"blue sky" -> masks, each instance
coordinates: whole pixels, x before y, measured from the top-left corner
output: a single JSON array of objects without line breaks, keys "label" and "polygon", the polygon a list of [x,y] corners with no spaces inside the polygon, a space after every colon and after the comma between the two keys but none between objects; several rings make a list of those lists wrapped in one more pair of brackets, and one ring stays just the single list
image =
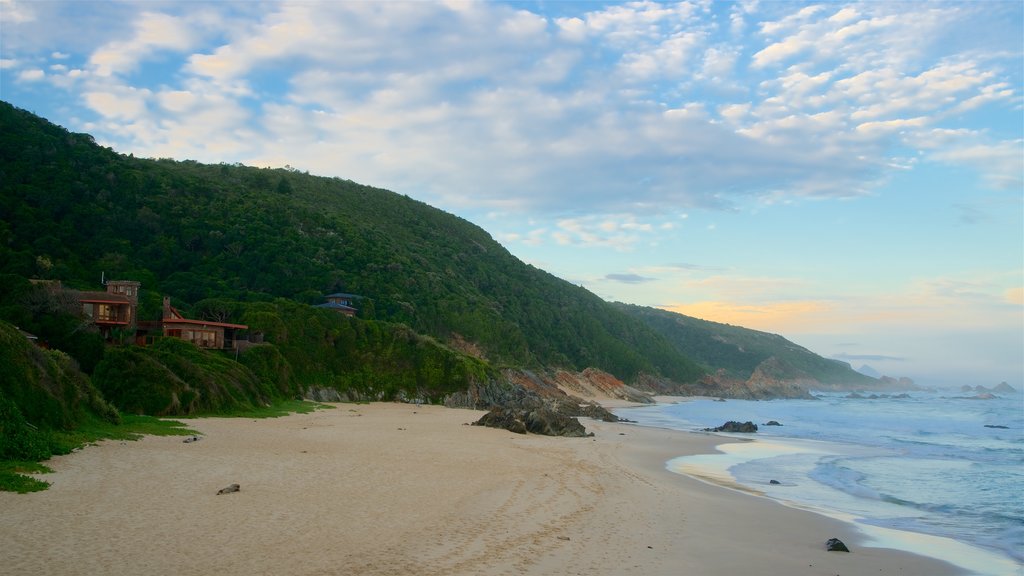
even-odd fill
[{"label": "blue sky", "polygon": [[515,2],[87,2],[0,2],[0,98],[128,154],[292,168],[396,190],[463,217],[483,227],[520,258],[609,299],[647,305],[781,334],[821,354],[928,384],[1024,384],[1024,37],[1022,2]]}]

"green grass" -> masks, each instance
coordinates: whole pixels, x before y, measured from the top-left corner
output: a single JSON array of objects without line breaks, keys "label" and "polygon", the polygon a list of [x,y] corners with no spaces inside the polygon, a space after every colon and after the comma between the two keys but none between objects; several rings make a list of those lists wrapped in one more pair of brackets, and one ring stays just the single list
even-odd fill
[{"label": "green grass", "polygon": [[24,475],[29,473],[34,474],[48,473],[53,472],[49,468],[36,462],[14,461],[0,461],[0,491],[15,492],[20,494],[45,490],[49,487],[49,483]]},{"label": "green grass", "polygon": [[[122,415],[122,423],[115,424],[96,418],[87,418],[73,431],[49,431],[49,445],[54,454],[67,454],[78,448],[106,439],[119,440],[136,440],[146,435],[157,435],[162,436],[196,434],[182,423],[148,416]],[[45,490],[49,483],[24,475],[51,472],[46,466],[33,462],[0,460],[0,491],[23,493]]]},{"label": "green grass", "polygon": [[67,454],[73,450],[105,439],[116,440],[137,440],[146,435],[159,436],[183,436],[197,433],[188,428],[186,424],[173,420],[167,420],[150,416],[122,414],[120,424],[114,424],[98,419],[87,419],[72,431],[52,431],[52,443],[55,454]]},{"label": "green grass", "polygon": [[[68,454],[74,450],[106,439],[132,441],[147,435],[160,436],[185,436],[197,434],[183,422],[141,415],[121,414],[121,424],[115,424],[96,418],[88,418],[72,431],[50,431],[50,444],[54,454]],[[52,472],[46,466],[33,462],[0,460],[0,491],[24,493],[46,490],[50,483],[24,475]],[[242,410],[218,416],[253,418],[274,418],[296,413],[305,414],[316,410],[334,408],[328,405],[302,400],[284,400],[265,407],[249,410]]]},{"label": "green grass", "polygon": [[292,414],[307,414],[319,409],[332,409],[332,406],[311,401],[303,400],[281,400],[264,407],[233,411],[223,414],[217,416],[248,418],[275,418],[285,416]]}]

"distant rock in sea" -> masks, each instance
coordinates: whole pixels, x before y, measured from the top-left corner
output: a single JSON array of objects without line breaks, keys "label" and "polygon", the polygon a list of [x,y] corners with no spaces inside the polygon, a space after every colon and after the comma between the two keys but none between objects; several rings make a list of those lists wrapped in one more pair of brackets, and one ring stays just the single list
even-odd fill
[{"label": "distant rock in sea", "polygon": [[857,369],[857,373],[858,372],[867,376],[878,379],[882,376],[882,374],[870,366],[866,364]]},{"label": "distant rock in sea", "polygon": [[1018,391],[1006,382],[1003,381],[991,390],[996,393],[1007,394],[1014,394]]},{"label": "distant rock in sea", "polygon": [[706,428],[702,431],[715,432],[746,433],[756,433],[758,429],[757,425],[750,421],[743,423],[736,421],[729,421],[721,426],[714,428]]}]

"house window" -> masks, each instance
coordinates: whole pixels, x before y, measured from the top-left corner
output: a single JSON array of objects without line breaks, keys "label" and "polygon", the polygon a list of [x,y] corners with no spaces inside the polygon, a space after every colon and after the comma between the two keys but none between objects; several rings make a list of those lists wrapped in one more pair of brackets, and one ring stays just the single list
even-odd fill
[{"label": "house window", "polygon": [[116,321],[116,311],[114,307],[108,304],[98,304],[96,307],[96,319],[102,321]]}]

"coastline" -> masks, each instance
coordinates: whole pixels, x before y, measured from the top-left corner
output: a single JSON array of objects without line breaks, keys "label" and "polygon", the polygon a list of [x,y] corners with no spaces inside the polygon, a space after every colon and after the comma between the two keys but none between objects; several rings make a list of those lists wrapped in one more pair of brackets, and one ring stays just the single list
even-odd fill
[{"label": "coastline", "polygon": [[[5,552],[0,575],[41,571],[56,574],[350,574],[480,574],[757,574],[818,575],[887,574],[944,576],[964,573],[946,562],[891,549],[864,547],[868,539],[851,524],[710,484],[668,470],[665,462],[686,454],[712,453],[724,438],[628,424],[584,421],[593,439],[550,438],[470,426],[483,412],[401,404],[334,404],[335,408],[271,419],[206,418],[187,421],[203,438],[187,444],[179,437],[147,437],[135,442],[107,441],[46,463],[56,472],[38,477],[54,483],[48,491],[26,494],[0,493],[0,536]],[[824,540],[839,537],[854,551],[850,554],[825,552]],[[238,482],[239,493],[216,495],[218,489]]]}]

